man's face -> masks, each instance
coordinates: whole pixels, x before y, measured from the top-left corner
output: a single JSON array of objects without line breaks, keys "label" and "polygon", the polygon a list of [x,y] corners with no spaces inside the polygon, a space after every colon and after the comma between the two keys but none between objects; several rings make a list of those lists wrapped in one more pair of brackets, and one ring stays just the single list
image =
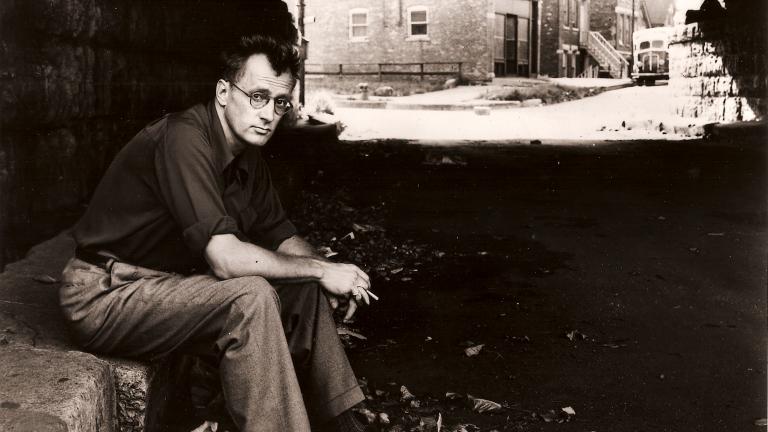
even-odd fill
[{"label": "man's face", "polygon": [[[242,77],[236,82],[228,84],[228,92],[224,109],[224,114],[228,127],[237,141],[236,146],[245,145],[263,146],[269,141],[282,115],[275,113],[275,98],[285,98],[290,99],[295,82],[287,71],[277,76],[265,54],[255,54],[248,58],[243,67]],[[249,96],[255,92],[268,96],[272,99],[264,106],[257,109],[252,107]],[[243,91],[239,90],[232,85],[239,87]]]}]

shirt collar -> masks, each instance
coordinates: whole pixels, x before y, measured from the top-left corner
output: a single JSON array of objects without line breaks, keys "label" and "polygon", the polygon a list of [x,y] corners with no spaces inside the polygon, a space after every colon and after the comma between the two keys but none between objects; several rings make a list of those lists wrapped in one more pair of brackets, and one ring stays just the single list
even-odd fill
[{"label": "shirt collar", "polygon": [[226,184],[230,184],[233,180],[243,185],[247,182],[248,176],[249,159],[248,155],[250,149],[248,149],[236,157],[227,144],[223,128],[215,107],[215,100],[211,100],[208,104],[207,108],[210,124],[212,125],[211,142],[215,152],[216,164],[219,173],[224,173]]},{"label": "shirt collar", "polygon": [[234,154],[232,153],[227,144],[224,132],[218,115],[215,106],[215,101],[211,100],[207,106],[207,110],[209,118],[209,122],[212,126],[211,135],[211,144],[214,148],[217,168],[220,173],[224,171],[227,167],[235,158]]}]

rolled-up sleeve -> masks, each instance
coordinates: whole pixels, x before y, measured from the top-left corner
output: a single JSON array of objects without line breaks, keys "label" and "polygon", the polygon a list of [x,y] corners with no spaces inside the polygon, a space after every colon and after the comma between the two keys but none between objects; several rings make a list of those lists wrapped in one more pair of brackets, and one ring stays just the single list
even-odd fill
[{"label": "rolled-up sleeve", "polygon": [[247,229],[247,233],[252,242],[269,249],[276,250],[283,241],[297,233],[297,229],[288,218],[275,189],[268,169],[264,160],[258,155],[254,172],[255,177],[254,186],[249,205],[255,216],[253,222]]},{"label": "rolled-up sleeve", "polygon": [[181,228],[185,244],[194,254],[202,254],[211,237],[220,234],[242,235],[235,219],[228,215],[221,197],[222,180],[218,177],[213,158],[213,151],[208,141],[200,131],[193,127],[182,123],[169,126],[165,140],[157,147],[155,155],[155,167],[158,178],[161,198],[165,201],[165,206]]}]

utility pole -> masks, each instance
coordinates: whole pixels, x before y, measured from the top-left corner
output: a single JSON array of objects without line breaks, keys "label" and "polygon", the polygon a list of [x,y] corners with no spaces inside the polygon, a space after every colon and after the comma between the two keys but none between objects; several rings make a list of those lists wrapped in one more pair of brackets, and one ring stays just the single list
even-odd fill
[{"label": "utility pole", "polygon": [[635,1],[637,0],[632,0],[632,7],[631,30],[631,36],[630,40],[631,46],[630,44],[631,50],[630,48],[631,55],[628,74],[630,77],[634,67],[635,58],[634,45],[635,18]]},{"label": "utility pole", "polygon": [[304,0],[299,0],[298,5],[298,15],[297,22],[301,40],[300,39],[301,55],[301,65],[299,73],[300,84],[299,87],[299,102],[304,106],[305,100],[305,66],[307,50],[307,44],[305,36],[304,15],[305,17],[305,4]]}]

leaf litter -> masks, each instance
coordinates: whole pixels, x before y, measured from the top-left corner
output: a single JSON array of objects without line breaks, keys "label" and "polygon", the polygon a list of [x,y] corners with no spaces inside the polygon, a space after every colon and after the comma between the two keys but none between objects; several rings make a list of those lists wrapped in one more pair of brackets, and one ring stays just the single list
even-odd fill
[{"label": "leaf litter", "polygon": [[[374,284],[379,280],[389,281],[395,274],[400,282],[411,282],[420,270],[442,263],[444,259],[460,257],[458,253],[444,251],[430,245],[417,242],[411,239],[395,240],[389,237],[383,222],[388,210],[384,202],[357,208],[353,207],[348,192],[343,187],[322,195],[304,190],[290,216],[303,237],[311,244],[318,246],[319,252],[334,261],[355,263],[370,275]],[[404,385],[391,382],[379,387],[370,384],[362,377],[359,382],[367,400],[355,409],[371,430],[383,432],[472,432],[498,430],[519,430],[526,423],[540,420],[533,411],[513,408],[503,403],[454,392],[447,392],[444,397],[418,396]],[[365,336],[348,325],[342,325],[337,315],[338,333],[347,348],[355,348],[355,341],[365,341]],[[484,344],[464,345],[471,352],[480,353]],[[385,346],[396,345],[396,341],[388,339]]]}]

